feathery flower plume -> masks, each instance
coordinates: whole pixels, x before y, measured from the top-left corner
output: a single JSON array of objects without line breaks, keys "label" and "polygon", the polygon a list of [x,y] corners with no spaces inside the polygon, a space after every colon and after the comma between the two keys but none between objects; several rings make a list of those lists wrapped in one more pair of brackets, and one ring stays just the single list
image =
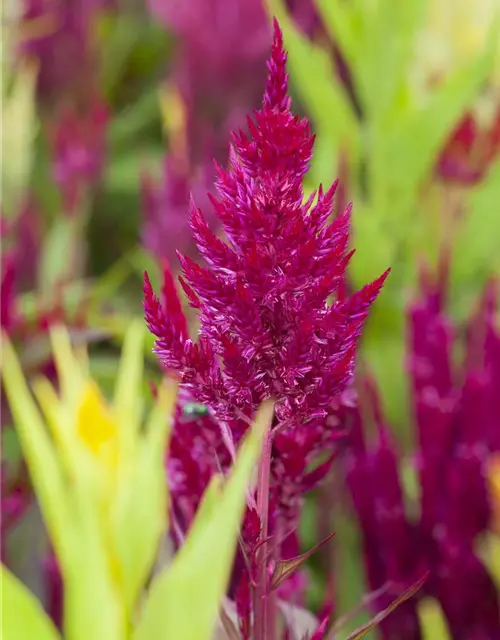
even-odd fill
[{"label": "feathery flower plume", "polygon": [[[373,386],[369,391],[379,438],[370,446],[366,445],[361,414],[355,410],[350,451],[346,458],[347,481],[361,526],[368,582],[373,590],[388,584],[392,589],[410,583],[427,569],[431,572],[420,596],[432,596],[441,606],[452,637],[458,640],[476,638],[496,638],[500,633],[500,615],[496,590],[489,573],[476,554],[475,543],[478,535],[486,531],[491,520],[491,506],[488,497],[487,469],[493,453],[499,450],[498,390],[500,383],[500,336],[495,326],[496,298],[493,283],[486,288],[479,313],[471,318],[467,331],[463,367],[454,366],[453,352],[459,332],[447,317],[445,305],[446,283],[442,276],[437,282],[427,277],[422,281],[422,296],[409,310],[410,341],[408,358],[417,431],[417,449],[413,458],[417,475],[418,496],[411,496],[417,513],[406,511],[400,471],[403,462],[391,440],[389,427],[383,419]],[[384,640],[399,638],[420,639],[422,631],[417,611],[418,599],[400,606],[382,625]]]},{"label": "feathery flower plume", "polygon": [[[293,116],[287,90],[286,55],[279,25],[275,21],[273,45],[262,108],[248,122],[249,135],[241,131],[233,134],[228,169],[217,166],[216,193],[210,200],[226,236],[225,242],[211,231],[202,212],[191,202],[190,226],[204,266],[179,253],[183,274],[179,279],[192,307],[198,311],[200,323],[197,343],[190,338],[170,267],[165,268],[162,301],[155,294],[146,273],[144,292],[145,321],[156,338],[155,350],[165,370],[178,372],[181,383],[181,395],[167,467],[171,481],[173,519],[181,534],[188,526],[208,478],[219,470],[226,471],[252,415],[264,399],[275,398],[275,416],[262,476],[260,472],[256,499],[250,500],[243,525],[240,552],[235,566],[230,594],[235,598],[241,634],[248,639],[252,623],[262,625],[261,600],[274,589],[284,598],[291,585],[285,577],[266,587],[268,571],[265,547],[268,534],[274,537],[272,554],[283,560],[299,553],[295,534],[304,493],[316,486],[331,468],[338,438],[342,435],[340,414],[350,402],[349,384],[353,375],[356,348],[368,310],[379,293],[388,272],[353,295],[346,297],[343,281],[352,251],[348,250],[350,207],[331,222],[336,184],[304,201],[302,181],[309,167],[314,141],[307,120]],[[294,576],[294,598],[302,587],[301,576]],[[206,406],[206,412],[192,413],[192,402]],[[254,631],[256,638],[266,637],[264,626]]]},{"label": "feathery flower plume", "polygon": [[352,378],[356,346],[370,306],[380,291],[388,272],[348,298],[337,297],[337,289],[352,255],[348,248],[350,208],[330,223],[336,184],[326,191],[319,187],[316,203],[312,197],[304,203],[302,180],[309,167],[314,141],[307,120],[292,116],[287,89],[286,56],[280,29],[275,21],[275,33],[263,106],[248,123],[250,135],[240,132],[233,134],[228,170],[217,165],[216,197],[210,199],[226,235],[226,243],[211,232],[201,211],[191,202],[190,223],[197,246],[207,266],[200,266],[179,253],[183,276],[180,281],[192,307],[198,310],[200,319],[199,339],[196,343],[186,336],[178,321],[171,317],[170,309],[180,306],[172,287],[163,305],[155,294],[146,274],[144,307],[148,327],[156,337],[155,351],[165,369],[179,371],[183,385],[197,401],[206,404],[218,419],[241,427],[265,398],[276,398],[276,430],[285,435],[286,429],[308,422],[312,425],[327,418],[335,400]]}]

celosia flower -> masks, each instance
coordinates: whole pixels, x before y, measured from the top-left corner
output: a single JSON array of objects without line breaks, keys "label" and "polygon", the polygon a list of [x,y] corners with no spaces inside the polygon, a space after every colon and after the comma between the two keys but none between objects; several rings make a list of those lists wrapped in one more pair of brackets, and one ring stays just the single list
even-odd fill
[{"label": "celosia flower", "polygon": [[[304,202],[302,181],[308,169],[314,143],[307,120],[292,116],[287,90],[286,57],[277,22],[263,106],[248,123],[250,136],[240,131],[233,135],[228,169],[217,166],[216,197],[210,199],[226,235],[226,243],[213,234],[200,210],[192,202],[190,210],[191,228],[205,267],[179,253],[183,276],[180,281],[191,304],[200,314],[199,342],[191,341],[170,270],[165,269],[162,302],[156,297],[146,274],[144,307],[148,326],[157,339],[155,351],[166,370],[175,370],[180,374],[182,392],[190,395],[184,401],[205,403],[211,414],[185,418],[182,401],[174,428],[172,448],[167,467],[175,488],[172,510],[185,530],[207,478],[218,470],[225,471],[256,407],[267,398],[276,398],[269,485],[269,533],[276,536],[276,553],[282,558],[297,526],[304,493],[313,488],[330,470],[340,429],[339,411],[350,400],[348,386],[353,374],[356,347],[368,309],[381,289],[387,273],[349,297],[343,295],[343,279],[352,252],[347,251],[350,208],[330,222],[336,185]],[[241,554],[236,563],[230,594],[236,598],[242,634],[250,628],[251,592],[246,581],[254,584],[263,515],[250,503],[243,526]],[[320,454],[328,457],[319,464]]]},{"label": "celosia flower", "polygon": [[54,125],[52,140],[52,153],[53,175],[54,181],[60,188],[66,210],[70,213],[74,212],[82,203],[89,190],[96,187],[101,177],[105,161],[108,114],[108,109],[102,101],[96,98],[90,104],[86,110],[80,113],[75,109],[70,107],[62,109]]},{"label": "celosia flower", "polygon": [[162,183],[155,184],[149,176],[144,177],[142,183],[143,216],[142,233],[142,241],[145,247],[159,260],[166,258],[172,264],[176,259],[176,249],[194,258],[199,255],[193,239],[189,225],[189,219],[187,214],[191,195],[198,201],[208,200],[206,196],[209,186],[209,181],[211,176],[212,164],[205,164],[193,173],[188,164],[188,158],[179,158],[175,151],[167,153],[164,159]]},{"label": "celosia flower", "polygon": [[[476,536],[487,529],[490,515],[485,471],[492,451],[498,450],[498,405],[500,337],[494,325],[495,309],[493,289],[488,287],[480,313],[469,323],[466,355],[463,366],[458,371],[453,364],[452,353],[457,331],[445,314],[445,282],[435,283],[428,280],[423,286],[422,298],[410,310],[410,354],[409,359],[417,433],[417,449],[414,457],[419,487],[417,520],[405,510],[400,471],[401,460],[388,435],[388,429],[372,396],[379,436],[376,444],[369,449],[365,446],[360,413],[355,413],[352,449],[346,459],[347,479],[362,529],[367,575],[371,588],[376,589],[386,584],[392,587],[413,581],[425,568],[431,571],[422,595],[431,595],[440,603],[453,639],[496,638],[500,632],[500,621],[496,590],[487,571],[475,554]],[[415,600],[399,608],[384,624],[384,638],[420,638],[421,630]]]},{"label": "celosia flower", "polygon": [[190,390],[196,400],[207,405],[219,420],[229,421],[245,430],[241,418],[249,417],[264,398],[276,397],[277,430],[285,435],[285,429],[308,422],[313,426],[331,413],[333,403],[352,378],[356,347],[369,307],[381,289],[387,273],[348,298],[340,299],[335,295],[352,253],[347,251],[350,208],[329,224],[336,184],[326,192],[320,187],[316,203],[303,200],[302,180],[309,167],[313,144],[308,122],[292,115],[287,90],[287,78],[281,32],[275,24],[275,37],[262,109],[249,122],[250,138],[242,132],[233,135],[229,169],[217,168],[217,198],[210,198],[229,242],[223,242],[210,231],[200,210],[192,203],[190,211],[190,222],[198,248],[207,266],[199,266],[186,256],[178,255],[185,275],[180,281],[193,307],[199,310],[201,326],[197,345],[187,337],[183,323],[170,317],[170,309],[178,309],[179,303],[171,287],[164,307],[155,295],[146,276],[144,307],[149,328],[157,338],[155,351],[166,369],[179,371],[184,387]]},{"label": "celosia flower", "polygon": [[93,26],[96,15],[101,11],[114,5],[113,0],[62,0],[58,2],[47,0],[27,0],[23,5],[22,23],[28,25],[20,45],[19,56],[36,60],[39,66],[38,85],[40,96],[50,103],[58,102],[67,97],[85,100],[89,93],[96,89],[94,85],[95,67],[97,59],[93,39]]},{"label": "celosia flower", "polygon": [[263,3],[259,0],[234,0],[229,11],[226,3],[220,0],[204,0],[200,2],[181,3],[170,0],[148,0],[152,15],[174,32],[179,37],[179,45],[174,62],[173,77],[186,108],[189,156],[193,165],[203,162],[207,136],[212,139],[215,156],[221,161],[227,158],[227,139],[230,129],[241,126],[245,120],[245,114],[258,105],[264,82],[264,64],[271,41],[271,32]]},{"label": "celosia flower", "polygon": [[495,116],[483,125],[478,115],[472,112],[466,115],[450,137],[438,160],[437,170],[440,177],[444,180],[467,185],[472,184],[482,179],[493,162],[500,153],[500,99]]}]

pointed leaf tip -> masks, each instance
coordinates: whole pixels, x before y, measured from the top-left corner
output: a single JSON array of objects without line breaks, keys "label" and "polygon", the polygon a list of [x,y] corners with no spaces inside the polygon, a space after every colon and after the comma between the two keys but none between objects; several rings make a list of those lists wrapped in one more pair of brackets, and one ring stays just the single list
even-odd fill
[{"label": "pointed leaf tip", "polygon": [[345,639],[347,640],[359,640],[364,637],[384,620],[401,604],[413,597],[423,585],[429,576],[428,570],[422,577],[409,587],[384,610],[380,612],[369,622],[356,630]]},{"label": "pointed leaf tip", "polygon": [[335,531],[322,541],[306,552],[296,557],[285,560],[281,560],[277,562],[274,571],[271,582],[271,589],[276,589],[287,579],[309,558],[317,551],[331,540],[335,535]]}]

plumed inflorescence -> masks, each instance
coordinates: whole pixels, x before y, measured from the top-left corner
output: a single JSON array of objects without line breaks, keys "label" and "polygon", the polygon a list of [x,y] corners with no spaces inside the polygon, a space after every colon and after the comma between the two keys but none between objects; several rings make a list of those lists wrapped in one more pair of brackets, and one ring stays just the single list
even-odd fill
[{"label": "plumed inflorescence", "polygon": [[328,418],[336,399],[352,378],[356,347],[368,310],[382,286],[388,272],[349,297],[338,294],[352,253],[348,250],[350,207],[331,221],[336,184],[304,201],[302,181],[309,167],[314,141],[308,121],[292,115],[287,90],[286,56],[280,29],[275,21],[274,40],[262,108],[248,122],[249,133],[233,133],[228,169],[217,166],[216,196],[210,199],[227,238],[225,243],[210,230],[201,211],[191,202],[190,225],[205,267],[179,254],[183,275],[179,280],[192,306],[200,313],[199,341],[190,340],[174,286],[165,287],[163,305],[155,295],[146,274],[144,309],[149,330],[156,336],[155,350],[165,369],[179,372],[183,386],[199,402],[206,404],[220,421],[230,424],[236,443],[243,430],[242,425],[265,398],[276,398],[276,431],[284,432],[303,423],[315,424]]},{"label": "plumed inflorescence", "polygon": [[[445,303],[446,281],[436,282],[426,277],[423,283],[421,296],[410,308],[408,314],[409,339],[408,360],[417,441],[414,457],[418,494],[411,496],[416,510],[406,509],[401,471],[410,468],[397,453],[387,424],[379,408],[374,387],[369,385],[378,437],[372,445],[367,445],[360,411],[354,410],[351,434],[352,446],[346,460],[346,479],[361,526],[368,582],[373,590],[388,586],[396,590],[413,581],[426,570],[430,571],[429,578],[417,598],[401,606],[382,624],[382,637],[388,640],[395,638],[420,639],[422,635],[417,609],[419,599],[428,595],[436,599],[442,608],[452,638],[460,639],[499,638],[500,623],[497,592],[489,572],[477,555],[477,538],[487,530],[491,517],[487,480],[489,460],[500,449],[499,433],[500,337],[495,322],[498,307],[493,282],[486,289],[480,309],[470,320],[463,338],[447,313]],[[455,360],[457,345],[464,354],[461,365]],[[393,594],[384,595],[388,603]]]}]

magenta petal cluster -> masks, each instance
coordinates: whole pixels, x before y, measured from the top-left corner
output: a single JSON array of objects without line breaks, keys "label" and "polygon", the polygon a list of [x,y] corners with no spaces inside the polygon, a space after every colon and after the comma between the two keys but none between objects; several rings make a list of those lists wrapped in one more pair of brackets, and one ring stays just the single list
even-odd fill
[{"label": "magenta petal cluster", "polygon": [[141,190],[143,216],[142,233],[142,241],[147,250],[159,260],[167,259],[171,264],[176,258],[176,249],[194,258],[198,258],[198,252],[190,228],[187,214],[190,198],[190,194],[199,201],[208,201],[208,193],[213,174],[212,162],[204,162],[196,171],[190,167],[188,160],[174,150],[165,155],[163,163],[163,173],[161,181],[155,182],[150,175],[146,174],[142,177]]},{"label": "magenta petal cluster", "polygon": [[[437,283],[428,278],[423,282],[422,294],[408,312],[409,348],[408,360],[417,440],[414,459],[419,489],[415,499],[418,514],[406,512],[401,476],[402,461],[390,437],[390,429],[382,417],[374,387],[369,388],[379,438],[369,447],[365,442],[363,418],[358,410],[353,412],[350,453],[346,458],[346,479],[361,526],[368,582],[373,591],[388,585],[396,591],[418,579],[427,569],[431,573],[419,597],[430,595],[440,602],[452,637],[460,640],[500,638],[500,615],[496,588],[486,568],[477,556],[477,539],[488,527],[491,516],[487,483],[487,468],[491,455],[500,449],[500,429],[498,391],[500,387],[500,335],[496,327],[497,299],[493,282],[487,287],[479,311],[468,323],[466,340],[462,341],[457,327],[447,315],[445,307],[446,268],[442,268]],[[400,607],[382,624],[381,631],[384,640],[396,638],[419,640],[422,636],[417,610],[418,599],[413,599]],[[393,595],[389,590],[377,603],[377,608],[388,605]],[[462,363],[458,365],[454,354],[458,345],[466,353]]]},{"label": "magenta petal cluster", "polygon": [[262,108],[248,119],[249,136],[241,131],[233,135],[228,169],[217,166],[216,197],[210,197],[228,242],[223,241],[210,230],[201,211],[192,202],[190,210],[190,222],[194,237],[205,266],[200,266],[186,256],[178,255],[184,273],[180,281],[192,307],[198,310],[200,321],[198,343],[187,336],[177,314],[171,315],[168,310],[179,306],[172,287],[163,306],[155,295],[146,275],[144,308],[148,327],[156,337],[155,350],[165,369],[179,371],[184,388],[190,391],[196,400],[207,405],[219,420],[230,422],[250,416],[265,398],[276,398],[276,428],[280,430],[313,421],[324,420],[330,413],[334,401],[352,378],[357,343],[370,306],[379,292],[388,272],[349,297],[338,295],[352,252],[348,250],[350,208],[331,221],[336,183],[326,191],[321,188],[305,202],[302,182],[310,163],[314,140],[307,120],[293,115],[287,89],[286,57],[280,28],[275,21],[274,40]]}]

